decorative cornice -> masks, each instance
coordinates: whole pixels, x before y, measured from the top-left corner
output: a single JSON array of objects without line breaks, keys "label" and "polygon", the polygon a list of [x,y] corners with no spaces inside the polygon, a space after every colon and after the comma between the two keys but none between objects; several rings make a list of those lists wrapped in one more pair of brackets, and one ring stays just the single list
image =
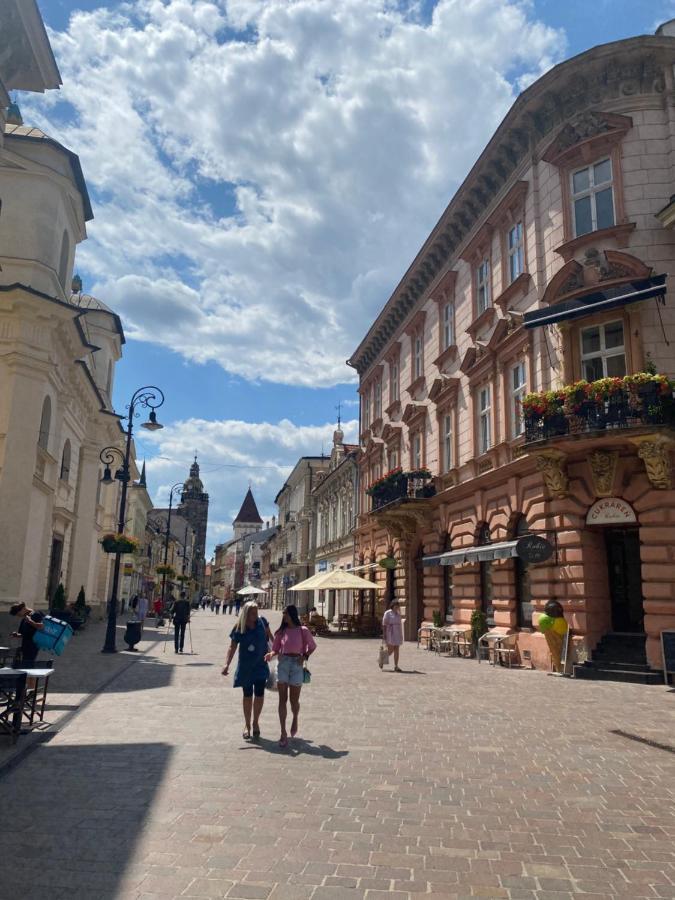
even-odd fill
[{"label": "decorative cornice", "polygon": [[512,217],[513,213],[521,211],[529,188],[529,183],[524,180],[518,180],[499,203],[489,216],[488,221],[495,229],[502,227],[505,222],[509,221]]},{"label": "decorative cornice", "polygon": [[453,344],[447,347],[432,363],[441,371],[444,368],[446,364],[457,358],[458,352],[457,345]]},{"label": "decorative cornice", "polygon": [[470,264],[477,262],[487,248],[489,248],[494,228],[489,220],[483,223],[470,242],[464,248],[461,252],[459,258]]},{"label": "decorative cornice", "polygon": [[488,306],[471,324],[466,330],[466,333],[470,335],[472,341],[475,341],[478,334],[482,330],[487,327],[491,327],[493,324],[497,314],[494,306]]},{"label": "decorative cornice", "polygon": [[454,296],[455,289],[458,272],[454,269],[446,272],[432,288],[429,294],[430,299],[438,303],[443,303]]},{"label": "decorative cornice", "polygon": [[439,378],[435,379],[429,392],[429,399],[437,405],[435,406],[441,406],[456,401],[458,393],[460,378],[441,375]]},{"label": "decorative cornice", "polygon": [[382,432],[382,438],[387,444],[396,439],[400,439],[402,432],[402,426],[398,424],[387,423]]},{"label": "decorative cornice", "polygon": [[673,38],[665,36],[641,36],[596,47],[552,68],[518,97],[463,183],[456,193],[381,312],[350,359],[348,364],[364,375],[419,302],[425,299],[429,288],[440,274],[457,256],[463,245],[507,186],[511,189],[513,176],[526,157],[532,157],[545,139],[581,113],[604,103],[645,95],[662,95],[665,89],[663,72],[672,65]]},{"label": "decorative cornice", "polygon": [[396,415],[400,413],[401,409],[401,400],[396,400],[387,407],[384,411],[386,416],[391,419]]},{"label": "decorative cornice", "polygon": [[635,279],[646,279],[652,275],[653,269],[637,257],[620,251],[608,250],[601,253],[590,247],[582,263],[573,259],[562,266],[549,282],[542,299],[542,304],[550,305],[576,298],[598,288],[605,289]]},{"label": "decorative cornice", "polygon": [[564,126],[542,155],[542,159],[557,167],[568,167],[578,163],[589,162],[619,142],[633,126],[632,118],[626,116],[591,110],[586,111]]},{"label": "decorative cornice", "polygon": [[499,307],[504,315],[508,313],[509,305],[519,294],[525,295],[528,291],[533,277],[527,272],[522,272],[495,300],[495,305]]},{"label": "decorative cornice", "polygon": [[410,321],[406,327],[405,332],[408,336],[412,337],[419,332],[423,330],[426,318],[426,309],[420,309]]},{"label": "decorative cornice", "polygon": [[425,417],[427,413],[427,406],[423,403],[412,402],[407,404],[403,412],[402,421],[409,427],[419,419],[421,419]]},{"label": "decorative cornice", "polygon": [[405,390],[409,395],[412,399],[416,399],[417,395],[418,395],[423,391],[426,386],[426,380],[424,375],[421,375],[410,384]]}]

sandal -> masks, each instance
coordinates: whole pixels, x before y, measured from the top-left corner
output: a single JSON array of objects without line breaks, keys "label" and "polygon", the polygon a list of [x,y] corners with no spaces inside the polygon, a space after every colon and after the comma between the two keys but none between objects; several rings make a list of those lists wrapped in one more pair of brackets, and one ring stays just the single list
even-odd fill
[{"label": "sandal", "polygon": [[257,729],[253,728],[252,735],[253,739],[257,739],[260,737],[260,733],[261,733],[259,728]]},{"label": "sandal", "polygon": [[288,747],[288,738],[286,737],[282,737],[279,741],[279,747],[283,749],[284,748]]},{"label": "sandal", "polygon": [[251,736],[251,733],[249,729],[245,729],[242,735],[243,739],[246,740],[250,740]]},{"label": "sandal", "polygon": [[296,724],[291,726],[290,733],[291,738],[295,738],[298,732],[298,727],[297,722]]}]

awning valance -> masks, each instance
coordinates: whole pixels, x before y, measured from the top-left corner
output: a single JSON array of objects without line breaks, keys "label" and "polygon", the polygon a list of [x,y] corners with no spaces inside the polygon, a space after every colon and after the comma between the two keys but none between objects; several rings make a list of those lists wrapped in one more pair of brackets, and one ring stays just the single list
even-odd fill
[{"label": "awning valance", "polygon": [[538,309],[525,313],[523,323],[525,328],[534,328],[554,324],[561,321],[580,318],[636,302],[664,296],[666,292],[666,275],[663,274],[604,291],[596,291],[546,308]]},{"label": "awning valance", "polygon": [[469,547],[423,557],[422,561],[424,566],[440,565],[451,566],[511,558],[516,556],[518,540],[512,540],[485,545]]}]

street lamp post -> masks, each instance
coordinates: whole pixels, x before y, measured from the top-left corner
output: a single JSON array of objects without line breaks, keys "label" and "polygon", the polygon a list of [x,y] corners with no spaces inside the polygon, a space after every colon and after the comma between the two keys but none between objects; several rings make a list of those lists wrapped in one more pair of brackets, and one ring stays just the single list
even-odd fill
[{"label": "street lamp post", "polygon": [[172,508],[174,493],[183,489],[183,483],[180,482],[173,485],[170,490],[166,532],[165,536],[164,555],[162,583],[162,608],[164,609],[166,602],[166,585],[169,543],[170,539],[170,530],[172,514]]},{"label": "street lamp post", "polygon": [[[160,429],[164,427],[157,422],[155,410],[164,403],[164,394],[159,388],[152,386],[144,386],[134,393],[128,406],[128,411],[125,448],[124,452],[118,447],[107,447],[100,452],[100,459],[105,465],[104,474],[100,481],[104,484],[112,484],[115,479],[122,483],[120,499],[118,533],[124,533],[128,484],[130,480],[130,459],[134,417],[138,416],[135,407],[140,406],[150,409],[148,420],[141,426],[152,431]],[[106,634],[102,653],[116,653],[116,623],[121,553],[116,550],[113,571],[113,579],[108,611]],[[117,456],[122,462],[113,479],[110,467]]]}]

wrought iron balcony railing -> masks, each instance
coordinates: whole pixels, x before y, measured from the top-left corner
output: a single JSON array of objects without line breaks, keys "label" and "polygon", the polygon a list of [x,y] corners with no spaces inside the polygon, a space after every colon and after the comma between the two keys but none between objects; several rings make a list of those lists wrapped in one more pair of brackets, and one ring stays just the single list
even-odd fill
[{"label": "wrought iron balcony railing", "polygon": [[527,443],[572,435],[603,431],[665,425],[675,426],[675,407],[672,397],[658,392],[658,386],[648,385],[635,394],[622,390],[599,402],[591,400],[581,402],[573,414],[562,410],[542,414],[530,413],[525,415],[525,442]]},{"label": "wrought iron balcony railing", "polygon": [[395,502],[407,500],[418,500],[435,496],[436,490],[430,473],[424,474],[398,472],[384,480],[371,490],[371,512],[375,512]]}]

